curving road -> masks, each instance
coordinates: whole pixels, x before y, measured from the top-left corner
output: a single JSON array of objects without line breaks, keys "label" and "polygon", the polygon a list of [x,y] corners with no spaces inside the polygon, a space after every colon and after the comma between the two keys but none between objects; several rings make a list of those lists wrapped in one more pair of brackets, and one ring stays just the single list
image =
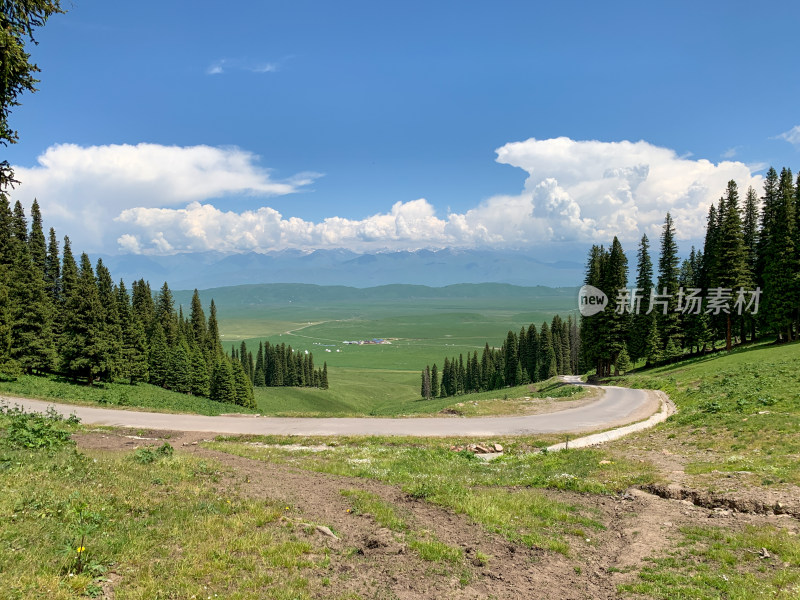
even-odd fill
[{"label": "curving road", "polygon": [[[649,417],[659,409],[660,400],[653,392],[605,385],[598,400],[583,406],[550,413],[525,416],[460,418],[446,417],[384,418],[292,418],[249,416],[209,416],[144,412],[60,404],[44,401],[0,396],[0,402],[21,405],[27,410],[44,412],[50,405],[63,415],[76,414],[83,423],[146,429],[221,433],[226,434],[329,435],[394,435],[427,437],[472,436],[501,436],[530,434],[575,433],[600,430],[640,421]],[[563,379],[570,383],[579,383],[579,378],[567,376]]]}]

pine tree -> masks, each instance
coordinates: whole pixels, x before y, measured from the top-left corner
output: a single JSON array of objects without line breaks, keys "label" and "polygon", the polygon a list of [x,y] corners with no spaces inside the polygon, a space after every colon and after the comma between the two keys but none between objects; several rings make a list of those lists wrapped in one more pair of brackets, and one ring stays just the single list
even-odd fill
[{"label": "pine tree", "polygon": [[0,265],[11,265],[13,261],[11,228],[13,217],[7,196],[0,189]]},{"label": "pine tree", "polygon": [[539,349],[539,336],[537,328],[534,324],[530,324],[526,333],[528,354],[526,364],[523,365],[529,375],[532,382],[538,381],[539,375],[538,361]]},{"label": "pine tree", "polygon": [[116,294],[110,273],[103,263],[102,259],[98,259],[96,269],[96,277],[100,302],[102,310],[102,333],[107,351],[107,357],[104,370],[99,374],[105,379],[111,380],[118,370],[121,358],[123,338]]},{"label": "pine tree", "polygon": [[234,378],[233,366],[230,360],[224,355],[219,355],[215,362],[210,383],[210,398],[218,402],[236,404],[237,395],[236,382]]},{"label": "pine tree", "polygon": [[156,302],[155,317],[162,327],[168,346],[172,347],[177,343],[178,333],[178,323],[175,314],[173,296],[166,281],[164,283],[157,297]]},{"label": "pine tree", "polygon": [[646,360],[646,366],[653,366],[661,360],[662,352],[662,343],[660,334],[658,328],[658,323],[657,319],[651,319],[650,328],[646,340],[644,357]]},{"label": "pine tree", "polygon": [[20,203],[17,201],[12,219],[11,244],[10,249],[13,254],[8,291],[11,309],[11,357],[26,373],[51,371],[55,360],[55,355],[53,331],[53,308],[45,286],[44,273],[32,256],[29,243],[25,217]]},{"label": "pine tree", "polygon": [[122,343],[120,367],[121,373],[124,377],[128,378],[131,385],[139,381],[147,379],[147,341],[144,327],[139,318],[133,313],[128,294],[124,283],[121,279],[117,291],[117,306],[122,332]]},{"label": "pine tree", "polygon": [[61,290],[61,274],[58,242],[53,228],[49,229],[49,241],[46,258],[44,275],[46,284],[46,289],[52,301],[54,306],[58,306],[62,299]]},{"label": "pine tree", "polygon": [[[581,323],[580,327],[582,352],[581,357],[582,368],[586,370],[597,366],[601,359],[602,339],[603,334],[602,330],[603,326],[601,314],[590,316],[581,316]],[[602,289],[604,269],[608,259],[608,254],[602,246],[592,245],[588,258],[584,283]],[[546,379],[541,375],[548,371],[549,366],[542,363],[545,359],[546,349],[540,346],[543,342],[540,337],[539,364],[539,380]]]},{"label": "pine tree", "polygon": [[431,369],[430,374],[430,393],[431,397],[436,398],[439,396],[439,377],[438,372],[437,365],[434,363]]},{"label": "pine tree", "polygon": [[215,359],[223,354],[222,348],[219,335],[219,331],[216,313],[216,308],[213,298],[210,304],[210,312],[208,322],[206,344],[206,350],[209,356]]},{"label": "pine tree", "polygon": [[192,371],[190,354],[185,342],[180,342],[168,350],[168,360],[165,380],[163,385],[167,389],[181,393],[191,393],[192,385]]},{"label": "pine tree", "polygon": [[675,240],[675,232],[674,223],[669,211],[665,218],[661,239],[661,250],[658,267],[658,294],[667,294],[666,303],[666,314],[663,308],[659,307],[655,309],[658,328],[665,348],[671,339],[679,349],[681,345],[680,316],[676,309],[678,300],[679,278],[679,264],[677,244]]},{"label": "pine tree", "polygon": [[800,271],[795,238],[796,221],[794,199],[794,189],[791,171],[783,169],[780,176],[778,195],[772,208],[774,220],[766,237],[764,280],[764,308],[772,329],[785,341],[792,341],[793,337],[792,332],[795,315],[795,305],[798,290],[797,275]]},{"label": "pine tree", "polygon": [[192,297],[190,315],[191,328],[194,339],[200,347],[206,347],[207,324],[205,315],[200,298],[198,290],[195,289]]},{"label": "pine tree", "polygon": [[615,375],[624,374],[631,369],[631,364],[629,355],[626,348],[623,348],[618,355],[614,366],[615,368]]},{"label": "pine tree", "polygon": [[169,347],[162,327],[160,322],[156,321],[154,325],[152,334],[149,341],[148,363],[149,383],[162,387],[164,386],[168,375]]},{"label": "pine tree", "polygon": [[239,361],[234,361],[233,366],[233,374],[235,389],[235,403],[241,406],[252,409],[256,408],[252,384],[244,368],[243,364]]},{"label": "pine tree", "polygon": [[190,388],[191,393],[196,396],[209,396],[209,381],[210,379],[208,366],[203,353],[197,344],[191,349],[190,362],[191,385]]},{"label": "pine tree", "polygon": [[70,290],[66,303],[60,352],[63,369],[74,377],[85,377],[88,385],[92,385],[96,376],[107,369],[109,350],[103,328],[103,309],[97,284],[89,257],[84,252],[81,256],[80,269],[76,283]]},{"label": "pine tree", "polygon": [[321,387],[321,388],[326,390],[329,389],[328,374],[327,364],[326,361],[323,364],[322,374]]},{"label": "pine tree", "polygon": [[426,368],[422,370],[421,375],[421,381],[420,394],[423,399],[427,400],[431,398],[431,386],[430,367],[426,365]]},{"label": "pine tree", "polygon": [[43,225],[42,218],[38,201],[34,199],[31,209],[31,228],[28,240],[29,249],[32,261],[40,273],[45,274],[47,269],[47,255],[46,242],[43,230]]},{"label": "pine tree", "polygon": [[[742,225],[738,203],[738,189],[734,180],[728,182],[725,198],[720,207],[721,219],[721,225],[717,235],[715,269],[712,275],[711,283],[714,288],[730,289],[733,294],[740,288],[751,286],[747,264],[747,254],[744,242]],[[730,309],[725,316],[726,350],[732,350],[732,316]],[[669,356],[669,351],[665,352]]]},{"label": "pine tree", "polygon": [[542,353],[542,358],[540,362],[540,367],[539,380],[545,380],[557,375],[557,370],[556,357],[553,345],[552,336],[549,327],[545,321],[541,326],[540,342],[540,346]]},{"label": "pine tree", "polygon": [[653,267],[649,252],[649,241],[645,233],[640,240],[637,256],[637,273],[635,295],[640,298],[638,306],[634,306],[627,346],[629,351],[630,358],[635,362],[645,357],[645,348],[647,336],[651,328],[651,322],[656,316],[652,313],[648,314],[651,289],[653,289]]},{"label": "pine tree", "polygon": [[517,350],[518,342],[516,337],[513,331],[508,330],[505,346],[504,367],[504,382],[506,386],[515,386],[519,383],[516,378],[516,367],[518,360]]},{"label": "pine tree", "polygon": [[0,261],[0,377],[3,375],[12,375],[16,373],[18,369],[16,363],[12,358],[12,313],[9,295],[9,289],[7,284],[9,267]]}]

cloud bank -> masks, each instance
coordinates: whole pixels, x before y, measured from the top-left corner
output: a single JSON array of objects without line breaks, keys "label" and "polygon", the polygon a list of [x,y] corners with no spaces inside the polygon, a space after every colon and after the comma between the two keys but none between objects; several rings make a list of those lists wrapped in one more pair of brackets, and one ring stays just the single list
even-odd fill
[{"label": "cloud bank", "polygon": [[53,205],[59,209],[59,217],[72,222],[66,229],[71,232],[78,226],[99,235],[112,233],[121,251],[150,254],[215,250],[236,252],[345,247],[360,251],[452,247],[525,247],[562,241],[607,243],[615,235],[624,241],[636,241],[643,232],[656,239],[666,212],[671,211],[680,239],[701,238],[709,205],[721,196],[729,179],[736,180],[744,192],[749,184],[760,190],[761,180],[744,163],[732,161],[715,163],[678,156],[673,150],[643,142],[576,141],[565,137],[509,143],[497,149],[497,162],[524,170],[528,175],[520,194],[492,196],[465,212],[440,216],[425,198],[396,203],[386,211],[351,220],[332,215],[316,223],[285,215],[268,206],[245,212],[223,211],[213,205],[213,198],[245,194],[265,197],[299,192],[319,175],[310,172],[284,181],[272,180],[269,170],[258,167],[255,155],[236,148],[221,149],[202,146],[186,148],[151,145],[82,147],[71,145],[53,146],[39,159],[39,167],[17,170],[26,192],[47,199],[47,218],[53,218]]}]

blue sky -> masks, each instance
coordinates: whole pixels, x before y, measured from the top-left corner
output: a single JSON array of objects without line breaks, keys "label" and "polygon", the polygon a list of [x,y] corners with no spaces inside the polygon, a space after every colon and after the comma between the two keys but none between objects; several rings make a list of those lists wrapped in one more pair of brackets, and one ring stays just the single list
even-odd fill
[{"label": "blue sky", "polygon": [[496,2],[234,2],[147,2],[127,3],[76,0],[40,30],[33,57],[42,69],[40,89],[11,115],[22,141],[5,151],[24,183],[14,194],[27,204],[37,195],[48,222],[89,251],[159,253],[217,250],[235,251],[344,246],[362,250],[454,246],[525,247],[562,242],[607,241],[615,234],[632,241],[645,232],[655,235],[666,211],[673,210],[683,238],[696,238],[709,203],[721,195],[727,179],[758,187],[765,165],[800,167],[799,80],[793,73],[800,8],[796,3],[745,2]]}]

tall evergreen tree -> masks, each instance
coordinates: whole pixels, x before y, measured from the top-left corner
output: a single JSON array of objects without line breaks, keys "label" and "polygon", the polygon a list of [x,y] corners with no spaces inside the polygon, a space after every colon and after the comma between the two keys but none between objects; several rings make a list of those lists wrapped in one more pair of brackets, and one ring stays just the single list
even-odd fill
[{"label": "tall evergreen tree", "polygon": [[[721,219],[721,226],[717,236],[715,270],[712,274],[712,285],[716,288],[726,289],[734,293],[740,288],[751,286],[747,264],[747,255],[745,245],[738,201],[738,191],[736,182],[732,180],[728,182],[725,198],[720,207]],[[732,346],[732,306],[725,315],[726,349],[730,350]]]},{"label": "tall evergreen tree", "polygon": [[62,298],[61,291],[61,274],[58,242],[53,228],[49,229],[49,239],[44,274],[47,292],[56,308],[60,303]]},{"label": "tall evergreen tree", "polygon": [[653,267],[649,251],[649,241],[645,233],[641,239],[637,254],[637,273],[635,291],[635,295],[639,297],[638,306],[634,306],[631,321],[630,333],[628,339],[628,347],[630,358],[635,362],[645,357],[645,351],[646,339],[651,327],[650,321],[655,319],[655,314],[649,312],[650,293],[653,288]]},{"label": "tall evergreen tree", "polygon": [[40,273],[45,274],[47,269],[47,253],[46,242],[43,230],[43,222],[38,201],[34,199],[31,209],[31,227],[28,242],[31,258],[34,264]]},{"label": "tall evergreen tree", "polygon": [[169,353],[169,347],[162,327],[160,321],[155,321],[149,341],[148,360],[148,368],[149,382],[154,385],[160,386],[164,386],[168,376]]},{"label": "tall evergreen tree", "polygon": [[439,376],[438,372],[437,365],[434,363],[431,369],[430,374],[430,393],[431,397],[435,398],[439,396]]},{"label": "tall evergreen tree", "polygon": [[92,385],[96,376],[107,369],[109,354],[103,321],[104,313],[97,284],[89,257],[84,252],[81,256],[80,268],[77,281],[66,299],[65,314],[61,339],[61,352],[62,368],[74,377],[85,377],[88,385]]},{"label": "tall evergreen tree", "polygon": [[120,367],[121,374],[128,379],[132,386],[138,381],[147,380],[147,341],[144,327],[139,318],[133,314],[130,298],[124,283],[121,279],[117,289],[117,306],[122,334],[122,341]]},{"label": "tall evergreen tree", "polygon": [[795,237],[794,187],[791,171],[787,169],[781,171],[777,199],[772,207],[774,220],[771,226],[771,231],[764,235],[767,239],[765,251],[764,286],[764,307],[772,329],[786,341],[793,341],[793,326],[795,305],[798,291],[797,274],[800,270],[798,265],[797,244]]},{"label": "tall evergreen tree", "polygon": [[555,351],[553,345],[552,336],[549,327],[545,321],[541,326],[540,343],[542,358],[540,362],[540,369],[539,380],[545,380],[557,375],[557,367]]},{"label": "tall evergreen tree", "polygon": [[658,327],[664,348],[671,339],[678,348],[682,347],[682,337],[680,329],[680,316],[676,310],[678,299],[679,281],[679,262],[674,223],[669,211],[665,218],[661,239],[661,251],[658,264],[658,275],[657,292],[662,295],[666,294],[666,298],[662,298],[666,303],[666,313],[663,307],[655,308]]},{"label": "tall evergreen tree", "polygon": [[178,335],[178,322],[175,314],[173,294],[165,281],[157,296],[156,303],[155,316],[162,328],[167,342],[167,345],[171,347],[177,343]]}]

